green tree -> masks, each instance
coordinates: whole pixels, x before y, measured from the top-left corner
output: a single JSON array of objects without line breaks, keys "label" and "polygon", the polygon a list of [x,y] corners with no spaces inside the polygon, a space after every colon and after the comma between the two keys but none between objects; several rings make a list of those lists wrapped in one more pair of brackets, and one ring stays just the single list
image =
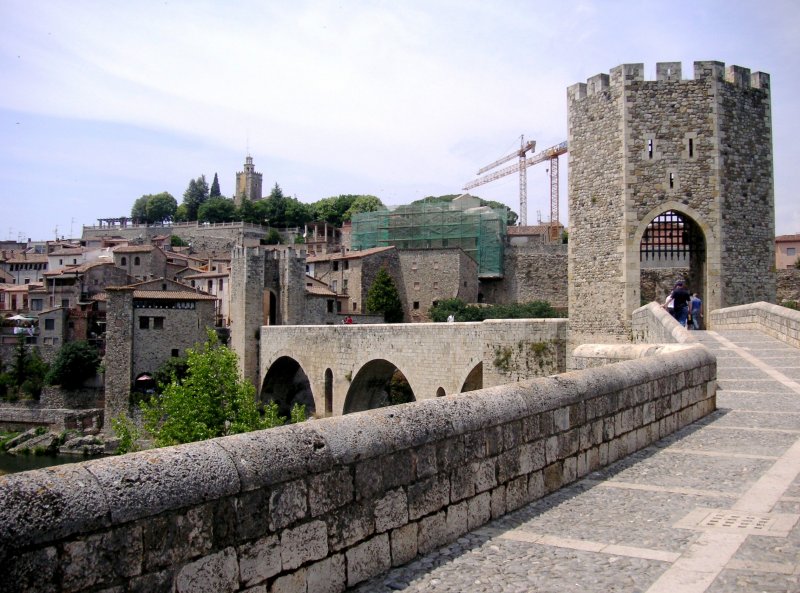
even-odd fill
[{"label": "green tree", "polygon": [[340,195],[322,199],[312,204],[312,208],[315,220],[320,220],[325,221],[335,226],[342,226],[346,214],[358,196],[354,195]]},{"label": "green tree", "polygon": [[147,223],[147,203],[150,195],[144,195],[134,201],[131,211],[131,218],[138,223]]},{"label": "green tree", "polygon": [[222,197],[212,197],[203,202],[198,209],[198,213],[197,220],[203,222],[217,223],[226,222],[230,222],[236,219],[236,206],[232,200]]},{"label": "green tree", "polygon": [[262,418],[255,400],[255,388],[249,381],[239,378],[236,354],[226,346],[220,344],[214,331],[209,329],[207,341],[198,347],[188,351],[186,376],[183,380],[172,382],[164,388],[162,393],[141,404],[145,428],[158,446],[164,446],[202,440],[220,436],[256,430],[282,424],[286,420],[278,416],[275,410],[268,407]]},{"label": "green tree", "polygon": [[267,245],[279,245],[282,241],[280,233],[274,228],[270,228],[266,238],[262,239],[260,243]]},{"label": "green tree", "polygon": [[482,321],[488,319],[552,318],[559,317],[559,313],[555,310],[546,301],[534,301],[526,303],[516,303],[505,305],[483,305],[479,306],[466,304],[458,298],[441,300],[427,312],[432,321],[443,322],[452,314],[456,321]]},{"label": "green tree", "polygon": [[263,224],[264,220],[258,218],[258,213],[254,202],[244,198],[241,204],[237,209],[236,214],[236,219],[246,222],[256,224]]},{"label": "green tree", "polygon": [[397,289],[393,280],[385,268],[381,268],[378,272],[368,291],[366,302],[367,311],[371,313],[383,313],[385,322],[390,323],[395,323],[402,322],[404,315],[402,306]]},{"label": "green tree", "polygon": [[282,226],[289,227],[301,227],[313,219],[311,206],[303,203],[293,197],[285,199],[284,219]]},{"label": "green tree", "polygon": [[[0,372],[0,394],[16,400],[22,392],[36,399],[40,396],[45,377],[48,371],[48,365],[41,358],[36,350],[26,344],[25,335],[20,335],[14,348],[12,360],[7,372]],[[0,365],[0,371],[2,371],[2,365]]]},{"label": "green tree", "polygon": [[352,220],[352,215],[365,212],[372,212],[387,209],[380,199],[375,196],[369,195],[357,195],[350,206],[344,214],[344,221]]},{"label": "green tree", "polygon": [[210,189],[209,194],[209,198],[220,197],[221,193],[217,173],[215,172],[213,180]]},{"label": "green tree", "polygon": [[60,385],[68,389],[73,389],[81,386],[85,380],[94,377],[100,364],[100,358],[97,349],[85,341],[66,342],[58,352],[46,378],[47,383],[53,385]]},{"label": "green tree", "polygon": [[177,202],[175,198],[167,192],[161,192],[161,193],[149,196],[146,213],[149,223],[162,223],[173,219],[177,210]]},{"label": "green tree", "polygon": [[797,269],[800,269],[800,256],[798,256],[794,263],[794,267]]},{"label": "green tree", "polygon": [[186,207],[186,212],[187,220],[192,221],[197,220],[198,211],[200,207],[209,197],[209,187],[204,175],[201,175],[199,178],[190,180],[189,184],[183,196],[183,203]]}]

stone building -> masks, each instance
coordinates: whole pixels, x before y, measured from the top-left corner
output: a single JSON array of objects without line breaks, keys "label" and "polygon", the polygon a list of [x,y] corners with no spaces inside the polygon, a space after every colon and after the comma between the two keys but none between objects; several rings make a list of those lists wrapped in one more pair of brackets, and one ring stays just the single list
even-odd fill
[{"label": "stone building", "polygon": [[107,421],[120,413],[129,411],[130,395],[137,380],[149,377],[171,358],[185,355],[187,350],[207,339],[207,328],[213,328],[215,320],[215,296],[192,290],[183,284],[162,278],[133,285],[107,288],[106,343],[105,367],[106,415]]},{"label": "stone building", "polygon": [[[646,261],[674,255],[687,262],[690,290],[700,293],[708,310],[762,300],[774,302],[774,212],[770,89],[770,75],[713,61],[694,63],[694,79],[683,80],[680,63],[658,63],[655,80],[645,80],[643,64],[624,64],[568,88],[569,196],[570,225],[569,246],[569,308],[571,343],[626,341],[629,337],[631,312],[641,304],[641,269]],[[649,240],[650,234],[671,225],[680,232],[681,245]]]},{"label": "stone building", "polygon": [[28,284],[42,281],[42,277],[48,265],[48,256],[43,253],[21,252],[3,252],[0,256],[0,269],[10,276],[13,284]]},{"label": "stone building", "polygon": [[167,257],[164,251],[154,245],[126,245],[113,248],[114,265],[126,271],[129,276],[141,281],[157,278],[168,277],[170,271],[167,266]]},{"label": "stone building", "polygon": [[235,193],[234,200],[237,207],[241,206],[244,200],[255,201],[262,199],[262,174],[255,171],[252,157],[248,153],[244,166],[244,170],[236,173]]},{"label": "stone building", "polygon": [[478,264],[459,247],[430,250],[426,249],[411,249],[398,252],[402,281],[398,288],[403,305],[406,321],[417,322],[430,321],[428,310],[441,300],[457,298],[468,303],[478,302]]}]

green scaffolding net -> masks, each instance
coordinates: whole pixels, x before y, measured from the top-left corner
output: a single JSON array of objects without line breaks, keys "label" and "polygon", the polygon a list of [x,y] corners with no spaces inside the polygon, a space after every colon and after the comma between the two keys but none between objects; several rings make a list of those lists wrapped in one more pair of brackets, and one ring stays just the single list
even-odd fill
[{"label": "green scaffolding net", "polygon": [[413,249],[460,248],[478,263],[479,275],[483,277],[502,277],[504,249],[506,230],[506,211],[484,207],[453,209],[449,205],[429,204],[416,204],[411,206],[402,206],[395,209],[356,214],[352,218],[351,248],[356,251],[377,247],[394,246],[398,249]]}]

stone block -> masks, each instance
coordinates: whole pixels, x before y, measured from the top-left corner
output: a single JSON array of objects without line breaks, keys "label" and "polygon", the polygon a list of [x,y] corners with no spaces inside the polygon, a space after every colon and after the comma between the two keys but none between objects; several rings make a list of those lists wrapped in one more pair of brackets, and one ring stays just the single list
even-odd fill
[{"label": "stone block", "polygon": [[408,506],[408,501],[406,493],[403,489],[397,489],[389,492],[375,503],[375,530],[379,533],[402,526],[407,523],[409,519]]},{"label": "stone block", "polygon": [[562,434],[558,435],[558,457],[562,459],[568,456],[574,455],[579,450],[579,430],[576,428]]},{"label": "stone block", "polygon": [[371,498],[384,491],[382,475],[382,459],[378,458],[373,458],[358,462],[355,466],[355,496],[357,501],[363,498]]},{"label": "stone block", "polygon": [[558,489],[563,485],[563,477],[562,462],[556,462],[545,467],[543,471],[545,487],[548,493],[553,492]]},{"label": "stone block", "polygon": [[423,516],[437,511],[449,503],[450,485],[449,480],[445,475],[432,478],[416,482],[408,487],[408,497],[409,519],[415,520]]},{"label": "stone block", "polygon": [[347,586],[351,587],[356,584],[388,570],[391,566],[391,554],[388,533],[383,533],[346,551],[347,577]]},{"label": "stone block", "polygon": [[62,586],[65,591],[77,591],[99,585],[109,584],[121,578],[127,578],[142,574],[143,549],[142,544],[142,527],[131,525],[75,539],[64,544],[63,553],[60,559]]},{"label": "stone block", "polygon": [[320,474],[315,475],[309,478],[309,485],[308,494],[310,515],[315,517],[348,503],[354,498],[354,490],[353,479],[349,467],[344,467]]},{"label": "stone block", "polygon": [[239,580],[239,574],[236,554],[233,548],[227,548],[219,552],[203,557],[181,568],[175,578],[175,593],[231,593],[238,590]]},{"label": "stone block", "polygon": [[185,561],[208,553],[212,550],[213,522],[213,512],[208,504],[181,512],[158,516],[140,522],[142,527],[144,547],[144,568],[147,573],[181,564]]},{"label": "stone block", "polygon": [[414,470],[412,454],[410,450],[400,450],[381,458],[381,462],[382,481],[385,489],[392,489],[401,486],[405,486],[414,482]]},{"label": "stone block", "polygon": [[374,509],[374,502],[370,500],[364,500],[339,509],[334,513],[329,514],[324,517],[328,531],[328,543],[331,551],[337,551],[361,541],[369,537],[375,532]]},{"label": "stone block", "polygon": [[463,463],[465,459],[464,454],[464,441],[459,435],[458,437],[449,438],[439,442],[436,445],[437,470],[441,473],[446,473]]},{"label": "stone block", "polygon": [[307,567],[306,575],[307,593],[339,593],[345,590],[347,583],[345,557],[343,554],[335,554]]},{"label": "stone block", "polygon": [[282,575],[273,582],[269,593],[307,593],[307,570],[304,568],[289,574]]},{"label": "stone block", "polygon": [[430,444],[419,447],[411,453],[414,460],[415,470],[416,479],[422,479],[430,477],[437,473],[437,448],[435,444]]},{"label": "stone block", "polygon": [[270,512],[271,527],[273,531],[279,530],[307,516],[307,488],[304,480],[295,480],[290,482],[279,484],[271,493],[269,506]]},{"label": "stone block", "polygon": [[507,483],[506,492],[506,507],[508,512],[515,510],[523,506],[529,502],[528,495],[528,480],[527,476],[521,476]]},{"label": "stone block", "polygon": [[58,569],[58,554],[55,547],[46,547],[36,550],[7,556],[3,555],[3,573],[0,582],[0,591],[7,593],[14,591],[32,591],[54,593],[58,590],[56,573]]},{"label": "stone block", "polygon": [[473,463],[475,479],[475,491],[479,493],[489,490],[497,486],[496,465],[496,458],[492,457]]},{"label": "stone block", "polygon": [[577,456],[571,456],[564,459],[562,464],[563,468],[563,483],[566,484],[573,482],[577,479]]},{"label": "stone block", "polygon": [[281,534],[281,561],[283,570],[292,570],[307,562],[324,558],[328,553],[327,527],[323,521],[316,520],[293,528],[284,530]]},{"label": "stone block", "polygon": [[522,421],[514,421],[509,423],[508,423],[503,426],[504,450],[509,450],[517,447],[523,440],[523,428]]},{"label": "stone block", "polygon": [[465,433],[464,438],[464,449],[465,459],[480,459],[485,457],[487,453],[486,440],[486,434],[482,431]]},{"label": "stone block", "polygon": [[215,545],[219,547],[227,547],[227,545],[234,545],[240,541],[254,539],[264,536],[269,530],[271,521],[270,512],[270,504],[271,492],[265,488],[242,493],[238,497],[218,500],[213,503],[214,513],[214,535]]},{"label": "stone block", "polygon": [[545,460],[547,464],[553,463],[559,459],[559,436],[551,436],[546,439],[545,444]]},{"label": "stone block", "polygon": [[497,455],[502,451],[503,443],[503,431],[502,426],[494,426],[486,429],[485,434],[486,434],[487,456],[493,456]]},{"label": "stone block", "polygon": [[531,474],[528,478],[528,495],[530,500],[533,501],[543,497],[546,493],[543,471],[538,471]]},{"label": "stone block", "polygon": [[454,502],[474,496],[475,492],[475,464],[466,464],[466,463],[453,469],[450,475],[451,490],[450,495],[450,500]]},{"label": "stone block", "polygon": [[496,519],[506,514],[506,485],[501,485],[491,491],[491,518]]},{"label": "stone block", "polygon": [[399,566],[408,563],[417,555],[418,549],[418,523],[409,523],[390,532],[390,538],[392,566]]},{"label": "stone block", "polygon": [[559,432],[565,431],[570,429],[570,415],[568,407],[564,407],[553,410],[552,415],[554,426],[556,431]]},{"label": "stone block", "polygon": [[445,511],[440,512],[423,518],[418,524],[418,552],[421,554],[426,554],[438,548],[448,542],[448,538],[446,515]]},{"label": "stone block", "polygon": [[459,537],[468,531],[468,503],[465,501],[460,503],[449,505],[446,511],[446,517],[447,535],[448,541],[454,541]]},{"label": "stone block", "polygon": [[240,578],[243,585],[250,586],[262,583],[267,579],[279,573],[281,569],[281,552],[278,536],[271,535],[251,543],[240,546],[238,550]]},{"label": "stone block", "polygon": [[128,582],[128,587],[127,591],[130,593],[174,593],[174,584],[176,571],[177,569],[173,567],[162,571],[145,574],[137,577],[132,577]]},{"label": "stone block", "polygon": [[491,494],[488,492],[484,492],[468,500],[468,517],[467,515],[468,527],[470,530],[474,529],[488,522],[491,518]]},{"label": "stone block", "polygon": [[520,451],[516,449],[504,451],[497,458],[497,478],[499,483],[505,483],[514,478],[520,475]]},{"label": "stone block", "polygon": [[83,464],[70,464],[31,472],[25,472],[3,476],[0,485],[0,550],[16,548],[55,540],[77,532],[87,532],[109,525],[110,510],[104,492]]},{"label": "stone block", "polygon": [[104,492],[113,522],[121,523],[152,516],[167,510],[183,508],[237,494],[240,490],[239,474],[229,454],[217,444],[221,439],[168,447],[86,462],[82,464],[95,478]]}]

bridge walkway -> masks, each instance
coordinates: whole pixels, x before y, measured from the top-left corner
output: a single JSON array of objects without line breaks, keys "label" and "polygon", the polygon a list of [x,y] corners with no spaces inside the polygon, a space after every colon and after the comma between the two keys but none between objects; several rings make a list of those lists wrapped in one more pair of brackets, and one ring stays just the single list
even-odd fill
[{"label": "bridge walkway", "polygon": [[463,537],[455,543],[355,588],[359,593],[408,592],[600,592],[696,593],[800,591],[800,351],[757,331],[705,332],[694,334],[718,356],[717,412],[648,448]]}]

